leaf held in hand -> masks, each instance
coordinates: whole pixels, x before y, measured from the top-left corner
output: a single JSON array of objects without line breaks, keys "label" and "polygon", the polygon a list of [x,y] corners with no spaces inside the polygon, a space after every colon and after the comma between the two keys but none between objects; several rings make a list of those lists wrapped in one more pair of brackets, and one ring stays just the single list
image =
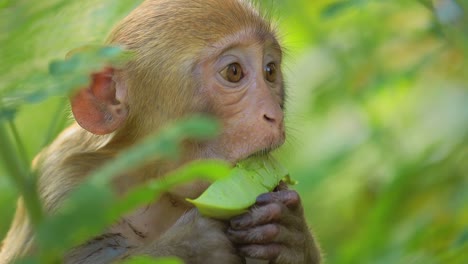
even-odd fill
[{"label": "leaf held in hand", "polygon": [[214,182],[201,196],[194,200],[186,199],[195,205],[202,215],[219,219],[228,219],[232,217],[246,212],[248,208],[254,204],[258,195],[272,191],[278,184],[282,180],[286,180],[287,183],[294,183],[290,179],[287,170],[272,157],[252,157],[241,162],[233,169],[228,177],[222,178]]}]

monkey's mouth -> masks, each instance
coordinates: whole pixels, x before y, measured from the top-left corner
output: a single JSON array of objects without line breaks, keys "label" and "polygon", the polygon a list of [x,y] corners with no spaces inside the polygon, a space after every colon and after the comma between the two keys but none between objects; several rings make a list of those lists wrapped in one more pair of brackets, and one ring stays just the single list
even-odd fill
[{"label": "monkey's mouth", "polygon": [[248,155],[245,159],[251,158],[266,157],[268,157],[270,155],[270,151],[271,152],[275,149],[271,148],[265,148]]},{"label": "monkey's mouth", "polygon": [[276,144],[272,145],[269,145],[271,146],[259,150],[252,153],[246,157],[240,160],[243,160],[251,158],[257,158],[261,157],[268,158],[274,150],[278,149],[282,144]]},{"label": "monkey's mouth", "polygon": [[271,139],[271,140],[267,146],[258,150],[256,150],[245,156],[246,157],[241,158],[236,162],[238,162],[245,159],[263,157],[267,158],[272,154],[270,153],[274,151],[284,144],[284,140],[277,141],[273,139]]},{"label": "monkey's mouth", "polygon": [[200,157],[207,159],[220,159],[226,161],[233,166],[242,161],[246,159],[253,158],[263,157],[268,158],[271,154],[274,151],[284,144],[284,138],[279,140],[274,138],[270,138],[265,140],[263,144],[255,146],[253,145],[248,145],[243,148],[241,147],[232,147],[232,145],[228,143],[227,149],[222,147],[220,149],[221,142],[216,141],[212,142],[207,142],[199,143],[198,148],[200,150],[202,150]]}]

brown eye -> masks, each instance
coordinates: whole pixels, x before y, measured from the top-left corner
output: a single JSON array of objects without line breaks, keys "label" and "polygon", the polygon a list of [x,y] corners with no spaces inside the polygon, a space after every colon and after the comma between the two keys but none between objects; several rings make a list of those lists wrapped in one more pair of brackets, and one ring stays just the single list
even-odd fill
[{"label": "brown eye", "polygon": [[220,73],[224,79],[232,83],[236,83],[240,81],[244,76],[244,74],[241,65],[238,63],[234,63],[230,64],[220,72]]},{"label": "brown eye", "polygon": [[277,72],[276,65],[273,63],[269,63],[265,68],[265,77],[267,81],[271,82],[275,82],[277,78]]}]

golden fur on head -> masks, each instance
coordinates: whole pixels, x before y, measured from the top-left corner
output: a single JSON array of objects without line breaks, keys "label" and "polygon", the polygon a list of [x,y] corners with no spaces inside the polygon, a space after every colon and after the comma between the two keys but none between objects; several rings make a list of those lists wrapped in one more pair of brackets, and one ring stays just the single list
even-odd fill
[{"label": "golden fur on head", "polygon": [[[129,115],[125,124],[113,133],[103,136],[94,135],[75,124],[66,130],[47,148],[36,158],[39,181],[39,191],[46,211],[52,213],[57,210],[63,200],[89,173],[118,154],[121,150],[148,133],[154,132],[167,123],[189,113],[204,111],[204,96],[199,89],[201,85],[195,68],[206,58],[205,51],[229,36],[237,36],[241,32],[262,42],[275,34],[269,21],[261,16],[246,0],[146,0],[123,20],[110,35],[108,43],[121,45],[135,54],[135,58],[122,69],[117,70],[113,76],[117,93],[126,93],[123,103],[128,107]],[[15,258],[27,254],[34,246],[34,235],[22,202],[20,200],[14,222],[5,240],[0,252],[0,264],[8,263]],[[123,193],[131,184],[140,184],[140,178],[158,177],[163,170],[153,164],[149,169],[138,172],[127,173],[121,188]]]},{"label": "golden fur on head", "polygon": [[[229,35],[244,30],[250,30],[262,41],[266,36],[273,34],[270,23],[259,14],[248,1],[238,0],[147,0],[126,17],[114,30],[110,36],[108,42],[121,45],[135,53],[136,57],[124,70],[127,79],[128,95],[128,102],[130,109],[129,126],[133,127],[132,123],[142,124],[143,119],[149,130],[159,126],[166,121],[182,115],[188,112],[198,111],[200,104],[194,94],[197,90],[193,75],[193,68],[201,56],[203,49]],[[193,98],[193,102],[185,103],[188,98]],[[175,80],[174,76],[184,76]],[[131,114],[138,113],[139,118]],[[149,131],[140,131],[145,134]],[[145,109],[133,109],[139,107]]]}]

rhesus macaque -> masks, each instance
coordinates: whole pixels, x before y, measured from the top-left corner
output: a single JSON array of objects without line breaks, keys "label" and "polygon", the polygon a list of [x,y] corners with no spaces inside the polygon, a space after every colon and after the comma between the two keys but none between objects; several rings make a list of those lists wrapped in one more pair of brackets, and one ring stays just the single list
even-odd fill
[{"label": "rhesus macaque", "polygon": [[[135,53],[135,58],[121,69],[107,68],[92,75],[89,86],[78,91],[70,100],[76,123],[67,129],[47,148],[40,153],[35,162],[39,176],[39,191],[47,212],[52,213],[57,210],[64,198],[74,188],[92,171],[141,138],[160,129],[169,122],[194,113],[212,114],[222,122],[222,131],[216,139],[184,145],[183,157],[175,164],[149,164],[140,169],[121,174],[113,184],[117,193],[121,194],[150,178],[155,178],[190,160],[207,158],[227,160],[233,164],[253,154],[264,154],[282,145],[285,139],[283,112],[285,94],[281,69],[282,51],[273,27],[245,0],[146,0],[118,25],[110,35],[108,43],[120,45]],[[153,203],[124,217],[103,234],[72,250],[66,256],[65,263],[110,263],[137,255],[162,256],[178,256],[187,263],[259,263],[259,259],[271,263],[320,263],[318,247],[307,226],[298,194],[281,185],[273,192],[260,195],[255,206],[247,213],[224,222],[201,216],[184,198],[196,198],[208,187],[207,183],[195,182],[166,193]],[[0,256],[0,263],[8,263],[17,258],[26,255],[34,248],[33,232],[20,199],[13,224],[5,240]]]}]

